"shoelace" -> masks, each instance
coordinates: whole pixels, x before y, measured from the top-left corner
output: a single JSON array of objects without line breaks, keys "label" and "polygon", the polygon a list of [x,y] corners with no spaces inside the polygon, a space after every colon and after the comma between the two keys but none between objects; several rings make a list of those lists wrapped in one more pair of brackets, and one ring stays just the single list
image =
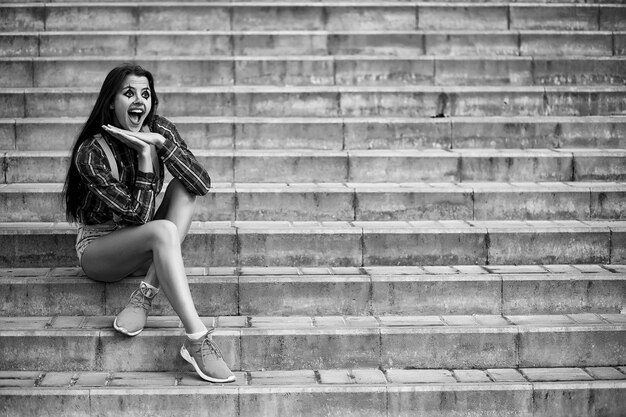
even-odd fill
[{"label": "shoelace", "polygon": [[[223,354],[219,348],[212,340],[210,336],[214,329],[211,329],[203,339],[196,353],[200,353],[202,359],[209,354],[215,355],[219,359],[223,358]],[[205,352],[205,349],[207,349],[211,352]]]},{"label": "shoelace", "polygon": [[130,305],[134,307],[141,308],[147,311],[151,308],[151,299],[143,295],[141,289],[137,289],[132,293],[130,301]]}]

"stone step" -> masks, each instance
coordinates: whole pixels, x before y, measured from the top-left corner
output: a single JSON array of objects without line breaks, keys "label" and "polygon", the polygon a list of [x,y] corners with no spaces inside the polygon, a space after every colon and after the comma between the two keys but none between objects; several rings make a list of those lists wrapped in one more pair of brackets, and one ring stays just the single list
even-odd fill
[{"label": "stone step", "polygon": [[[267,222],[244,221],[228,222],[194,222],[189,234],[183,244],[183,254],[186,264],[196,266],[318,266],[427,265],[488,264],[492,265],[573,263],[578,264],[597,263],[618,264],[626,262],[626,223],[622,221],[450,221],[328,222],[289,222],[285,221]],[[9,249],[0,254],[0,267],[50,267],[77,266],[77,260],[74,248],[76,231],[74,226],[64,223],[0,223],[0,247]]]},{"label": "stone step", "polygon": [[90,372],[18,371],[9,370],[0,372],[0,413],[23,415],[108,416],[179,415],[182,411],[190,415],[203,415],[209,403],[212,412],[223,417],[320,416],[339,415],[350,417],[399,417],[417,413],[421,416],[434,417],[465,415],[479,415],[487,417],[558,417],[572,415],[587,417],[599,416],[620,417],[626,405],[626,368],[622,367],[457,369],[375,369],[365,368],[324,370],[306,369],[287,371],[248,371],[236,373],[237,381],[231,384],[206,384],[187,369],[180,372]]},{"label": "stone step", "polygon": [[[232,370],[291,370],[307,368],[328,369],[360,367],[429,368],[513,368],[542,367],[619,366],[626,363],[626,352],[623,341],[626,336],[626,314],[571,314],[563,315],[399,316],[251,317],[232,316],[204,317],[205,324],[216,327],[213,338],[223,351],[225,360]],[[44,368],[51,371],[179,371],[187,367],[178,353],[184,337],[184,330],[176,316],[150,317],[145,331],[133,338],[124,337],[112,328],[113,316],[58,316],[54,317],[0,317],[0,365],[2,369],[34,371]]]},{"label": "stone step", "polygon": [[520,57],[420,57],[411,59],[392,57],[317,56],[205,57],[164,57],[152,58],[122,56],[114,58],[0,58],[0,87],[99,87],[104,77],[103,68],[134,62],[152,70],[160,86],[184,87],[218,85],[391,85],[576,85],[626,85],[626,57],[564,58],[560,57],[544,58]]},{"label": "stone step", "polygon": [[495,30],[491,27],[484,31],[471,26],[464,30],[422,30],[402,31],[397,29],[385,31],[309,31],[300,29],[292,31],[190,31],[186,30],[168,31],[157,30],[141,31],[48,31],[0,32],[0,56],[35,57],[96,56],[234,56],[283,55],[297,56],[306,55],[377,55],[411,57],[424,55],[441,56],[507,55],[512,56],[559,56],[563,57],[582,56],[604,57],[626,55],[626,31]]},{"label": "stone step", "polygon": [[[474,181],[518,182],[525,181],[624,181],[626,177],[626,150],[620,149],[480,149],[432,150],[357,150],[351,151],[275,150],[193,151],[197,159],[204,167],[210,167],[210,174],[214,182],[259,183],[322,183],[326,182],[383,183]],[[70,157],[68,151],[6,151],[2,157],[4,172],[3,183],[64,183]]]},{"label": "stone step", "polygon": [[[601,116],[517,117],[384,118],[344,118],[340,117],[304,118],[269,117],[265,118],[231,117],[171,117],[189,147],[197,150],[302,149],[336,150],[381,149],[410,149],[519,148],[626,148],[626,118],[619,116]],[[0,151],[18,150],[22,151],[69,150],[84,123],[85,118],[30,118],[0,119]]]},{"label": "stone step", "polygon": [[[334,268],[276,267],[272,268],[246,267],[187,268],[187,276],[198,313],[202,316],[318,316],[445,315],[495,315],[552,314],[626,313],[626,266],[622,265],[461,265],[455,266]],[[55,316],[64,315],[113,316],[118,314],[126,304],[130,295],[139,285],[141,278],[128,278],[115,284],[104,284],[89,280],[79,268],[0,269],[0,316]],[[153,301],[150,316],[166,316],[176,314],[163,294]]]},{"label": "stone step", "polygon": [[[251,184],[216,183],[207,197],[198,199],[194,217],[196,221],[366,221],[479,220],[626,220],[623,204],[626,193],[626,183],[551,182],[547,183],[507,183],[470,182],[466,183],[381,183]],[[0,222],[57,222],[65,220],[61,192],[63,187],[62,183],[16,183],[0,186]]]},{"label": "stone step", "polygon": [[626,29],[626,8],[622,5],[578,5],[563,4],[545,5],[458,3],[446,4],[402,2],[356,3],[309,2],[297,5],[256,2],[234,3],[229,2],[200,4],[168,2],[143,3],[119,3],[114,6],[87,3],[9,4],[0,4],[0,31],[122,30],[285,30],[343,30],[347,28],[354,30],[477,29],[500,29],[622,30]]},{"label": "stone step", "polygon": [[[186,0],[185,3],[248,3],[265,4],[269,5],[273,4],[298,6],[299,5],[309,5],[323,0],[264,0],[260,1],[242,0]],[[562,4],[574,5],[578,4],[617,5],[621,4],[619,0],[595,0],[591,1],[587,0],[524,0],[522,5],[535,4],[539,5]],[[348,6],[353,5],[369,4],[382,5],[389,3],[397,5],[400,4],[407,4],[438,3],[438,0],[343,0],[332,4]],[[77,3],[73,0],[46,0],[42,2],[41,0],[5,0],[4,3],[18,3],[22,4],[35,3]],[[463,3],[482,3],[486,4],[495,3],[498,5],[517,4],[517,0],[468,0]],[[155,0],[136,0],[134,3],[142,4],[143,3],[155,3]],[[102,1],[98,0],[81,0],[80,4],[89,3],[98,3]],[[450,3],[460,3],[451,1]]]},{"label": "stone step", "polygon": [[599,416],[620,417],[626,405],[626,368],[622,367],[457,369],[375,369],[365,368],[324,370],[310,369],[287,371],[254,371],[236,372],[237,382],[230,384],[206,384],[187,369],[180,372],[90,372],[18,371],[9,370],[0,372],[0,413],[23,415],[111,416],[178,415],[182,410],[189,415],[200,415],[206,412],[208,402],[214,414],[226,417],[315,416],[339,415],[350,417],[399,417],[417,413],[421,416],[434,417],[465,415],[479,415],[487,417],[558,417],[572,415],[587,417]]},{"label": "stone step", "polygon": [[[275,86],[240,86],[216,87],[162,87],[157,90],[162,104],[159,109],[170,117],[189,116],[302,117],[429,117],[438,115],[461,116],[605,116],[626,114],[626,87],[618,86],[399,86],[392,87],[318,86],[279,87]],[[47,117],[82,117],[88,115],[96,99],[98,90],[85,87],[81,88],[0,88],[0,118]]]}]

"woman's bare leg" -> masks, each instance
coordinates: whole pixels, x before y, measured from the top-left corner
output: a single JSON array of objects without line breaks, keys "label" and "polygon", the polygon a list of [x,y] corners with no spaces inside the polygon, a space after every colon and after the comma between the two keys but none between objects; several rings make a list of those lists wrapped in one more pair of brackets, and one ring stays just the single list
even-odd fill
[{"label": "woman's bare leg", "polygon": [[[164,200],[156,214],[157,219],[141,226],[122,229],[98,239],[88,246],[83,255],[83,268],[90,277],[104,281],[116,281],[151,263],[147,278],[160,285],[172,306],[180,318],[188,335],[206,332],[206,328],[200,319],[193,303],[184,269],[180,245],[187,233],[192,219],[195,197],[187,192],[178,181],[172,181],[166,192]],[[188,337],[181,349],[181,356],[192,365],[200,377],[211,382],[231,382],[236,380],[215,344],[208,333],[198,339]],[[213,349],[204,349],[205,345],[210,345]]]},{"label": "woman's bare leg", "polygon": [[159,283],[169,301],[185,327],[187,333],[202,332],[205,328],[198,315],[189,288],[183,265],[180,243],[188,231],[192,216],[195,197],[187,192],[179,181],[173,180],[169,187],[163,202],[156,213],[166,218],[152,221],[144,225],[122,229],[94,241],[84,252],[82,262],[85,272],[94,279],[107,282],[116,281],[125,277],[152,261],[147,279],[154,280]]},{"label": "woman's bare leg", "polygon": [[[166,190],[163,200],[155,214],[154,219],[163,219],[171,221],[177,226],[180,244],[182,243],[188,233],[192,220],[195,208],[196,196],[188,192],[179,180],[173,178]],[[133,272],[133,275],[145,275],[144,282],[158,288],[159,283],[154,266],[150,263],[147,272],[145,269]]]}]

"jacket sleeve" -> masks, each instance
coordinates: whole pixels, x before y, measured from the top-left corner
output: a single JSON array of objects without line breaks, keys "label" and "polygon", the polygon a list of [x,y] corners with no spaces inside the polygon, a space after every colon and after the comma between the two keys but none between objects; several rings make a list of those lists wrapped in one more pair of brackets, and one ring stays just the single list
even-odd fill
[{"label": "jacket sleeve", "polygon": [[130,188],[113,177],[107,158],[99,145],[92,141],[87,141],[81,146],[76,155],[75,164],[82,179],[88,189],[100,198],[112,212],[128,223],[135,224],[144,224],[151,220],[154,214],[157,182],[156,174],[137,171],[134,187]]},{"label": "jacket sleeve", "polygon": [[175,178],[179,179],[189,192],[199,196],[206,195],[211,187],[211,180],[209,175],[206,170],[202,167],[181,137],[174,124],[168,120],[159,116],[154,125],[156,132],[164,136],[165,140],[164,146],[156,151],[166,167]]}]

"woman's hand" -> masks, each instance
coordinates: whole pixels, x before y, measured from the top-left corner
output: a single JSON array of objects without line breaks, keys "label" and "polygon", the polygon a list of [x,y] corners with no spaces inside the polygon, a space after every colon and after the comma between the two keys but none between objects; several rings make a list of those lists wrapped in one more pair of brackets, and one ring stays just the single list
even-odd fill
[{"label": "woman's hand", "polygon": [[156,141],[157,143],[159,140],[157,136],[161,138],[161,140],[165,140],[161,135],[149,132],[132,132],[109,125],[103,125],[102,128],[113,137],[129,147],[137,151],[138,156],[139,170],[145,172],[153,172],[153,160],[158,159],[156,152],[156,145],[150,142]]},{"label": "woman's hand", "polygon": [[103,129],[129,146],[137,150],[131,143],[136,143],[137,140],[156,147],[157,149],[162,147],[165,141],[165,139],[161,134],[150,132],[146,126],[139,132],[133,132],[116,127],[112,125],[102,125]]},{"label": "woman's hand", "polygon": [[129,147],[135,150],[140,154],[145,152],[149,150],[150,144],[132,135],[130,131],[125,130],[115,127],[111,125],[103,125],[102,128],[113,137]]}]

